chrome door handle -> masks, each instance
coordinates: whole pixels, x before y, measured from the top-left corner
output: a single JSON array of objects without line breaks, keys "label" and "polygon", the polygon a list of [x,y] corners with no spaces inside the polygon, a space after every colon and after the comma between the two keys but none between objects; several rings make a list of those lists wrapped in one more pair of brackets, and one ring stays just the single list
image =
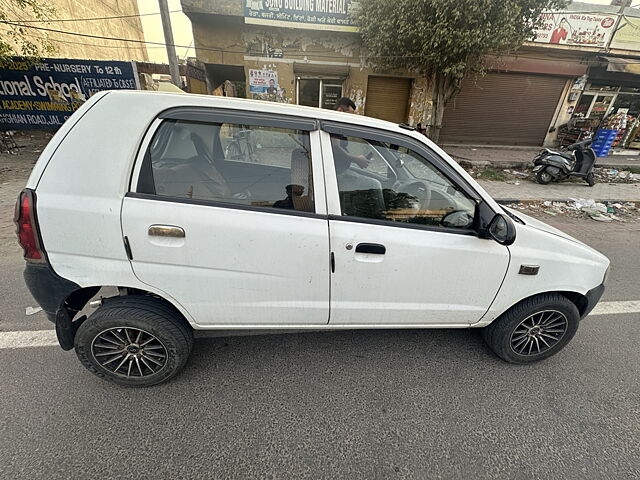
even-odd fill
[{"label": "chrome door handle", "polygon": [[148,235],[151,236],[167,237],[174,238],[185,238],[185,232],[182,228],[177,226],[163,225],[151,225],[148,230]]}]

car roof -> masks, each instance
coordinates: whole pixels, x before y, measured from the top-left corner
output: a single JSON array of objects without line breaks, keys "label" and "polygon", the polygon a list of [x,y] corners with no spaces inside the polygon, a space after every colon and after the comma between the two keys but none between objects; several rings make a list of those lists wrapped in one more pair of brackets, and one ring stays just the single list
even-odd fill
[{"label": "car roof", "polygon": [[346,123],[356,125],[380,128],[385,130],[406,133],[414,133],[406,128],[401,128],[398,124],[370,117],[331,110],[277,102],[209,95],[191,94],[186,95],[175,93],[153,91],[131,90],[114,90],[108,92],[108,96],[127,96],[133,108],[136,103],[152,102],[155,97],[162,96],[163,104],[168,108],[188,106],[195,106],[237,109],[255,112],[294,116]]}]

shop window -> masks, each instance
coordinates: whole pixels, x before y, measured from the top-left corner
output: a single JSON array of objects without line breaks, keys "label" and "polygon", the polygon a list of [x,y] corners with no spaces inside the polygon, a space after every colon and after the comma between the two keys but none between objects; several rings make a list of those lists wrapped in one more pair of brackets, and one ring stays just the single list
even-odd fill
[{"label": "shop window", "polygon": [[595,95],[587,94],[583,94],[580,99],[580,100],[576,106],[574,112],[574,117],[587,117],[592,102]]},{"label": "shop window", "polygon": [[622,87],[620,90],[621,92],[634,93],[640,94],[640,87]]},{"label": "shop window", "polygon": [[592,83],[588,86],[588,90],[593,91],[611,92],[615,92],[619,90],[619,86],[614,86],[603,84],[596,84]]},{"label": "shop window", "polygon": [[594,103],[591,109],[590,118],[603,118],[607,113],[611,104],[613,99],[613,95],[597,95]]},{"label": "shop window", "polygon": [[619,94],[616,99],[613,106],[612,113],[617,114],[619,109],[628,109],[626,114],[636,117],[640,114],[640,95],[626,94]]},{"label": "shop window", "polygon": [[338,99],[342,96],[342,80],[336,79],[319,79],[297,78],[298,105],[317,107],[328,109],[334,109]]}]

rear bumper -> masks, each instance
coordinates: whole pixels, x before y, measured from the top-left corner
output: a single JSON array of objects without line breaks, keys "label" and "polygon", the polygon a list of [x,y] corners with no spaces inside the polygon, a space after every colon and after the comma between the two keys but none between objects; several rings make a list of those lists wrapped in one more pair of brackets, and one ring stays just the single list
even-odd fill
[{"label": "rear bumper", "polygon": [[75,335],[79,327],[86,317],[73,321],[76,314],[99,289],[98,287],[82,290],[83,293],[70,302],[72,294],[80,289],[80,286],[57,275],[49,264],[37,264],[27,263],[24,273],[24,279],[29,290],[36,301],[40,305],[50,321],[54,323],[58,341],[63,350],[69,350],[73,348]]},{"label": "rear bumper", "polygon": [[30,293],[46,314],[49,320],[55,323],[58,310],[62,307],[65,300],[72,293],[81,287],[73,282],[72,282],[61,277],[55,273],[49,264],[35,264],[27,262],[23,276]]},{"label": "rear bumper", "polygon": [[604,284],[602,284],[588,291],[585,296],[587,300],[587,306],[581,317],[581,319],[585,318],[594,308],[601,298],[604,292],[605,288]]}]

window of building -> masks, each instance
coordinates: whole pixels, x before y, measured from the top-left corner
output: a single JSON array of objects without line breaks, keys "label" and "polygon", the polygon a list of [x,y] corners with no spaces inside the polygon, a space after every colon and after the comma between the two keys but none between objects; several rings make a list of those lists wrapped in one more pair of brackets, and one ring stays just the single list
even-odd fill
[{"label": "window of building", "polygon": [[297,99],[299,105],[318,107],[328,109],[334,109],[338,99],[342,97],[342,80],[336,79],[324,79],[300,78],[297,79]]},{"label": "window of building", "polygon": [[292,129],[224,123],[209,123],[185,121],[165,121],[156,132],[147,155],[151,166],[153,191],[144,193],[154,193],[160,196],[224,202],[235,204],[314,212],[314,204],[309,133]]},{"label": "window of building", "polygon": [[618,109],[628,109],[627,114],[637,117],[640,113],[640,95],[636,94],[619,94],[616,98],[613,105],[612,112],[617,113]]},{"label": "window of building", "polygon": [[476,203],[421,155],[407,148],[382,142],[333,134],[331,137],[342,215],[422,225],[455,228],[470,228],[473,223]]}]

